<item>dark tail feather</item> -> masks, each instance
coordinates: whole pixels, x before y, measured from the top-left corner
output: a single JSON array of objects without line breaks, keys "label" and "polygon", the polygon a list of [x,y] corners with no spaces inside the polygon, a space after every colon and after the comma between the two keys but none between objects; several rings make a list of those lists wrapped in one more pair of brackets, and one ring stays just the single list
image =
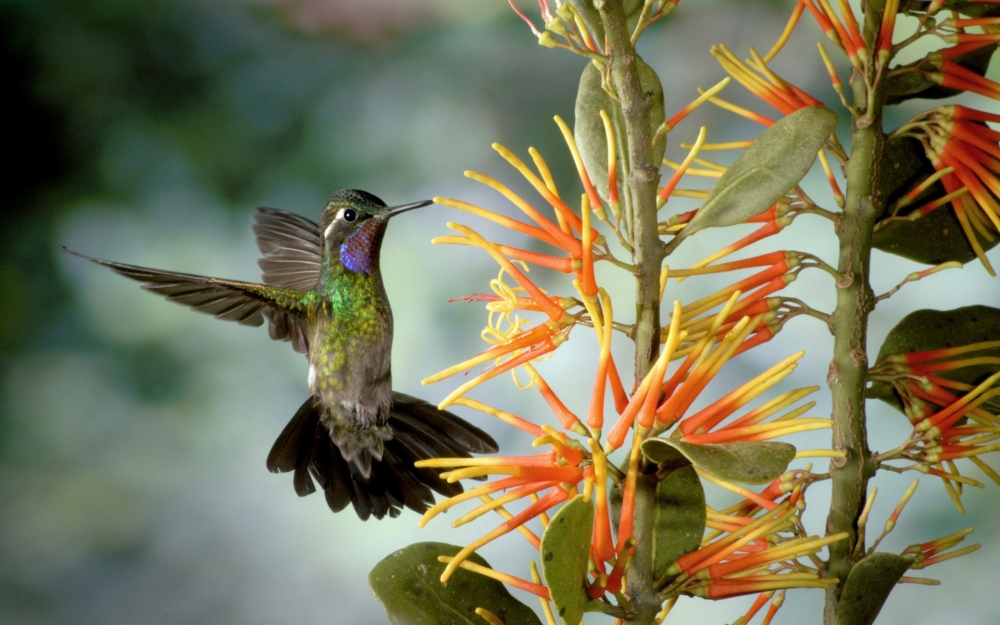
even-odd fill
[{"label": "dark tail feather", "polygon": [[320,419],[321,406],[317,398],[311,397],[301,406],[275,442],[267,458],[267,467],[272,473],[294,471],[294,484],[297,494],[303,497],[316,491],[313,477],[325,492],[327,503],[334,512],[342,511],[350,502],[361,519],[399,516],[404,506],[422,514],[434,503],[433,491],[449,498],[463,492],[462,485],[443,481],[435,470],[414,468],[416,460],[438,457],[468,457],[473,453],[492,453],[498,450],[496,443],[489,435],[449,412],[439,410],[428,402],[395,392],[388,422],[394,437],[385,442],[382,461],[372,461],[370,475],[366,479],[353,463],[347,462]]}]

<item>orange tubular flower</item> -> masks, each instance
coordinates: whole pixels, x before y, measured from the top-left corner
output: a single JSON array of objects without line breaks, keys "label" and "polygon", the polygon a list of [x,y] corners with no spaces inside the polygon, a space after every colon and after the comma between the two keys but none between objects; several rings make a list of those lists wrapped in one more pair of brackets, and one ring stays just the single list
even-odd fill
[{"label": "orange tubular flower", "polygon": [[[993,237],[985,229],[990,228],[1000,233],[1000,133],[988,127],[985,122],[1000,123],[1000,116],[957,105],[938,107],[922,114],[897,130],[894,136],[913,136],[922,142],[926,155],[940,175],[940,181],[951,198],[950,202],[970,244],[977,256],[990,273],[994,274],[974,230],[979,230],[985,238]],[[936,208],[940,203],[934,202],[919,210],[921,214]],[[967,188],[967,195],[960,192]]]},{"label": "orange tubular flower", "polygon": [[755,95],[783,114],[788,115],[802,108],[813,106],[823,106],[822,102],[779,77],[767,67],[766,62],[752,48],[753,69],[739,59],[724,46],[713,46],[712,53],[729,74]]},{"label": "orange tubular flower", "polygon": [[[709,511],[709,526],[722,524],[725,529],[707,538],[700,549],[681,557],[666,573],[665,579],[674,578],[671,587],[692,595],[714,598],[797,587],[823,587],[831,582],[819,579],[812,569],[798,565],[797,558],[813,555],[824,547],[847,537],[847,533],[836,534],[825,538],[813,537],[797,538],[792,531],[799,523],[793,503],[789,500],[761,513],[759,517],[752,518],[761,508],[754,508],[749,516],[737,516]],[[758,600],[748,613],[748,619],[767,602],[765,598]]]},{"label": "orange tubular flower", "polygon": [[858,29],[857,22],[848,4],[837,0],[844,16],[846,25],[838,18],[827,0],[803,0],[805,4],[830,41],[845,51],[852,65],[860,70],[867,59],[867,49]]},{"label": "orange tubular flower", "polygon": [[909,546],[901,555],[916,555],[916,560],[911,568],[916,569],[922,569],[932,565],[972,553],[980,548],[980,544],[972,545],[946,553],[941,553],[962,542],[974,529],[968,528],[950,535],[921,544]]},{"label": "orange tubular flower", "polygon": [[[493,530],[460,551],[449,564],[442,576],[442,583],[478,548],[505,534],[521,527],[525,523],[567,500],[576,491],[575,486],[584,480],[584,470],[579,466],[584,457],[580,450],[574,449],[558,433],[542,436],[554,448],[550,452],[538,455],[489,458],[437,458],[416,462],[418,467],[451,469],[440,476],[450,482],[490,475],[505,475],[512,476],[441,502],[427,511],[421,521],[421,526],[441,512],[464,500],[498,490],[515,489],[497,500],[492,499],[455,522],[456,526],[465,523],[491,510],[502,510],[503,505],[542,491],[549,491],[529,505],[521,512],[508,518]],[[529,539],[537,548],[539,544],[536,537]]]},{"label": "orange tubular flower", "polygon": [[885,7],[882,17],[877,45],[877,55],[878,61],[881,65],[885,65],[890,59],[892,55],[892,41],[896,18],[898,11],[898,0],[888,0]]},{"label": "orange tubular flower", "polygon": [[908,459],[916,463],[910,468],[941,478],[956,507],[961,511],[960,492],[954,485],[984,486],[979,482],[959,474],[955,460],[968,458],[994,481],[1000,485],[1000,476],[978,456],[1000,449],[1000,418],[981,407],[983,403],[1000,394],[1000,372],[992,375],[976,386],[953,381],[933,374],[978,365],[1000,363],[1000,359],[986,356],[974,356],[975,352],[995,348],[1000,342],[990,341],[958,347],[894,355],[872,368],[875,379],[889,381],[902,399],[905,413],[914,426],[910,440],[889,458]]}]

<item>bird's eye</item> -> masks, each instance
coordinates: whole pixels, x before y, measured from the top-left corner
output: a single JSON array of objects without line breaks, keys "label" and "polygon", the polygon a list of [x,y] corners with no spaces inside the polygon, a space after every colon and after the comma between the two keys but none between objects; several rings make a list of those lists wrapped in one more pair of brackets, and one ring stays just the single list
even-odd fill
[{"label": "bird's eye", "polygon": [[357,211],[351,208],[343,209],[342,216],[343,220],[348,223],[353,223],[357,220],[358,216]]}]

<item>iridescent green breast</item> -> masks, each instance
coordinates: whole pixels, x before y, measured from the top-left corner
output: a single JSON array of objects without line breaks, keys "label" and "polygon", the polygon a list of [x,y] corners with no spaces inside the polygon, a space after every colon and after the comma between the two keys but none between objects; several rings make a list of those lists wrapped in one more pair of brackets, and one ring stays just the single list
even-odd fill
[{"label": "iridescent green breast", "polygon": [[337,268],[332,271],[329,279],[318,291],[320,303],[310,360],[314,368],[315,389],[328,405],[357,399],[353,396],[364,394],[364,387],[378,381],[388,375],[388,358],[392,337],[392,316],[381,280],[377,272],[368,274]]}]

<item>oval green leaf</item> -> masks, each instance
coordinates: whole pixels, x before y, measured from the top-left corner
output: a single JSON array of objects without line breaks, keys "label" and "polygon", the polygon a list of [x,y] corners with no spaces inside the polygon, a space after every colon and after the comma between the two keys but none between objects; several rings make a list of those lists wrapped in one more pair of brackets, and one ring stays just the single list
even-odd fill
[{"label": "oval green leaf", "polygon": [[642,454],[650,461],[658,465],[671,464],[675,463],[682,459],[686,461],[686,457],[666,439],[657,437],[648,439],[642,442],[640,448]]},{"label": "oval green leaf", "polygon": [[550,592],[552,602],[558,614],[567,625],[578,625],[591,600],[586,591],[588,567],[594,520],[593,502],[585,501],[582,495],[577,495],[568,501],[551,519],[541,539],[540,552],[544,577]]},{"label": "oval green leaf", "polygon": [[[873,237],[873,246],[877,249],[918,262],[934,265],[950,261],[966,263],[977,258],[959,222],[950,206],[943,206],[914,221],[899,220],[887,221],[878,225]],[[887,143],[882,160],[884,164],[879,182],[880,190],[886,206],[892,206],[896,201],[935,171],[918,140],[906,137]],[[901,213],[902,217],[931,200],[945,195],[944,187],[939,183],[932,185]],[[988,250],[1000,243],[1000,238],[988,241],[975,233],[984,250]]]},{"label": "oval green leaf", "polygon": [[[624,159],[627,155],[623,134],[625,126],[619,103],[613,100],[602,87],[600,71],[592,62],[586,66],[581,77],[575,109],[574,137],[586,169],[599,196],[606,202],[609,190],[606,131],[600,115],[601,110],[607,111],[617,131],[616,139],[617,145],[616,154],[619,190],[619,198],[624,196],[624,176],[627,169]],[[650,137],[665,120],[663,92],[661,82],[653,69],[640,60],[639,73],[642,88],[653,100],[650,116]],[[652,157],[655,163],[661,163],[666,147],[666,139],[660,139],[654,146]]]},{"label": "oval green leaf", "polygon": [[653,552],[653,578],[659,580],[675,562],[678,558],[699,548],[704,534],[707,514],[705,496],[701,482],[692,466],[686,466],[672,472],[657,484],[653,524],[652,544]]},{"label": "oval green leaf", "polygon": [[[444,586],[439,579],[446,565],[437,561],[439,555],[455,556],[462,547],[436,542],[424,542],[411,545],[390,555],[378,563],[369,574],[369,585],[383,606],[392,625],[483,625],[483,619],[474,613],[477,607],[482,607],[499,616],[506,625],[542,625],[532,609],[515,599],[499,581],[459,568]],[[474,553],[468,560],[483,566],[490,566],[482,557]]]},{"label": "oval green leaf", "polygon": [[901,577],[911,566],[913,559],[886,552],[876,552],[855,564],[848,576],[841,597],[838,608],[841,625],[870,625],[874,622],[887,598]]},{"label": "oval green leaf", "polygon": [[642,445],[643,453],[648,457],[661,453],[653,447],[664,444],[671,446],[682,454],[696,467],[715,477],[730,482],[753,485],[767,484],[785,472],[790,461],[795,457],[796,448],[790,444],[770,441],[758,442],[745,442],[721,444],[693,444],[667,438],[656,438],[644,441]]},{"label": "oval green leaf", "polygon": [[686,236],[706,227],[721,227],[739,224],[767,210],[779,200],[803,178],[812,166],[826,139],[837,126],[837,115],[826,107],[805,107],[783,118],[764,131],[736,160],[715,184],[703,204],[686,228],[680,232]]},{"label": "oval green leaf", "polygon": [[[881,362],[892,355],[961,346],[979,342],[1000,340],[1000,309],[979,305],[945,311],[924,309],[916,311],[903,318],[888,334],[879,352],[877,362]],[[935,374],[949,379],[969,384],[978,384],[997,371],[997,365],[980,365]],[[867,395],[882,400],[902,411],[901,402],[888,383],[874,383],[868,390]],[[982,407],[993,412],[1000,412],[1000,396],[982,403]],[[1000,357],[1000,347],[975,353],[974,356],[985,356]]]}]

